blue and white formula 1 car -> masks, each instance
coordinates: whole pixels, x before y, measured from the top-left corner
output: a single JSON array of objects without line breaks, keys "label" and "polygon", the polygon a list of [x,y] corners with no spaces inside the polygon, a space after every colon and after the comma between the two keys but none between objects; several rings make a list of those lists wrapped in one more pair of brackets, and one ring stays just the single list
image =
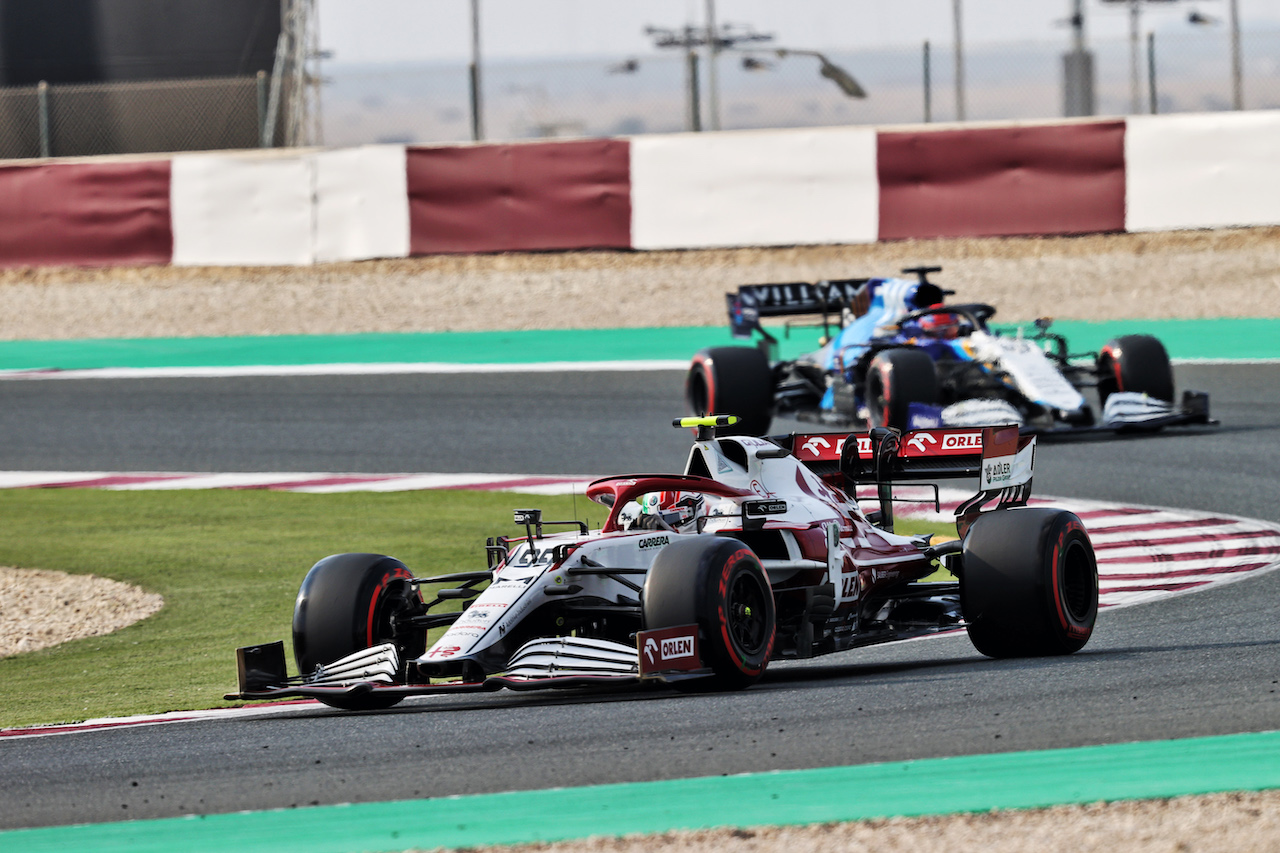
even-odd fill
[{"label": "blue and white formula 1 car", "polygon": [[[1160,340],[1148,335],[1126,335],[1108,342],[1099,353],[1071,354],[1064,337],[1049,332],[1050,320],[1037,320],[1031,330],[999,330],[987,325],[996,308],[982,303],[943,304],[948,292],[927,279],[939,266],[903,269],[916,278],[878,278],[744,286],[727,296],[731,326],[736,337],[760,336],[758,347],[718,347],[695,354],[686,381],[686,399],[694,414],[731,413],[739,415],[744,434],[764,435],[775,412],[834,426],[887,426],[903,430],[925,427],[1016,424],[1043,434],[1151,430],[1174,424],[1210,424],[1207,394],[1187,391],[1177,403],[1171,362]],[[790,362],[775,359],[777,339],[760,323],[762,317],[820,315],[821,320],[800,324],[823,327],[822,347]]]},{"label": "blue and white formula 1 car", "polygon": [[[239,687],[233,701],[305,695],[342,709],[384,709],[411,695],[653,682],[685,690],[740,689],[758,680],[771,660],[799,659],[962,628],[982,654],[997,657],[1070,654],[1084,646],[1094,629],[1098,599],[1097,565],[1087,532],[1077,517],[1068,511],[1027,506],[1036,440],[1013,427],[820,433],[765,438],[715,435],[731,418],[686,418],[675,424],[699,430],[683,473],[615,476],[592,482],[586,495],[608,509],[603,527],[544,520],[538,510],[515,510],[526,536],[488,541],[489,569],[418,577],[396,558],[375,554],[338,554],[316,562],[300,585],[293,618],[293,650],[299,675],[287,674],[283,641],[238,649]],[[956,512],[959,539],[932,545],[930,537],[894,533],[894,483],[977,477],[980,487]],[[865,513],[855,498],[859,486],[873,490],[879,509]],[[928,580],[942,563],[955,579]]]}]

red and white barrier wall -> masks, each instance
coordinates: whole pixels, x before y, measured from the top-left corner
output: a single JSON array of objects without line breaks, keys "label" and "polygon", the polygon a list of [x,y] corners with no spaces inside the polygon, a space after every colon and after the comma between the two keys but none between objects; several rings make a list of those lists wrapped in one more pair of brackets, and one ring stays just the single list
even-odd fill
[{"label": "red and white barrier wall", "polygon": [[219,152],[161,158],[0,164],[0,266],[173,264],[178,265],[283,265],[429,254],[600,248],[653,249],[853,243],[914,238],[1072,234],[1280,224],[1280,110],[1026,124],[794,129],[444,147],[368,146],[350,149]]}]

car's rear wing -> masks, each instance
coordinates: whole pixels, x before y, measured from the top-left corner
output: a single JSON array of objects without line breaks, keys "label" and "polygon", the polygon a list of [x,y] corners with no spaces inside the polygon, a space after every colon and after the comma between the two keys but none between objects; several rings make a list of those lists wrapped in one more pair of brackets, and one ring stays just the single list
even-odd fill
[{"label": "car's rear wing", "polygon": [[979,493],[956,509],[964,530],[993,499],[1002,507],[1025,504],[1030,495],[1036,440],[1033,434],[1022,435],[1017,426],[996,427],[925,429],[904,433],[880,427],[865,433],[816,433],[796,434],[774,439],[819,476],[853,495],[858,485],[877,485],[883,519],[892,527],[892,484],[975,477],[979,480]]},{"label": "car's rear wing", "polygon": [[825,324],[832,313],[838,319],[844,307],[856,299],[868,278],[822,280],[817,282],[793,282],[741,285],[737,292],[725,293],[732,333],[737,337],[750,337],[752,330],[764,331],[759,322],[762,317],[772,317],[821,314]]}]

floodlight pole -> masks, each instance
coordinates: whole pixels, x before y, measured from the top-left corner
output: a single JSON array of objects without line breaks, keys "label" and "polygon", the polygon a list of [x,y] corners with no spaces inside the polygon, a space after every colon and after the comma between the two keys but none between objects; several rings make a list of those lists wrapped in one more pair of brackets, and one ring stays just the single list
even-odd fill
[{"label": "floodlight pole", "polygon": [[1233,109],[1238,111],[1244,109],[1243,102],[1243,80],[1238,0],[1229,0],[1229,20],[1231,55],[1232,99]]},{"label": "floodlight pole", "polygon": [[469,67],[470,100],[472,140],[477,142],[483,140],[481,82],[480,47],[480,27],[479,0],[470,0],[471,22],[471,61]]},{"label": "floodlight pole", "polygon": [[1094,85],[1094,59],[1092,53],[1087,50],[1086,43],[1084,5],[1083,0],[1073,0],[1072,13],[1067,22],[1072,30],[1072,49],[1063,56],[1063,69],[1064,91],[1063,115],[1069,117],[1094,115],[1095,110]]},{"label": "floodlight pole", "polygon": [[964,121],[966,112],[965,105],[965,92],[962,15],[962,0],[953,0],[954,38],[955,85],[956,117],[958,121]]},{"label": "floodlight pole", "polygon": [[1129,113],[1135,115],[1141,112],[1140,36],[1140,6],[1141,0],[1128,0],[1129,12],[1130,68],[1131,101]]},{"label": "floodlight pole", "polygon": [[713,131],[720,131],[720,115],[718,89],[718,55],[720,51],[720,46],[717,31],[715,8],[715,0],[706,0],[706,21],[708,56],[707,54],[708,118],[709,129]]}]

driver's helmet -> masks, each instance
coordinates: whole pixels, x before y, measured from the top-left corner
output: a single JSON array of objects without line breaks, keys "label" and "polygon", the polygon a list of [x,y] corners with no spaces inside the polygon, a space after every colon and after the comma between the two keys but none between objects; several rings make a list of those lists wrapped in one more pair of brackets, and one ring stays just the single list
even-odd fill
[{"label": "driver's helmet", "polygon": [[959,314],[952,312],[937,312],[919,317],[916,322],[922,334],[928,337],[948,340],[958,338],[963,321]]},{"label": "driver's helmet", "polygon": [[701,493],[678,491],[662,491],[647,494],[640,500],[642,512],[658,516],[669,526],[678,532],[698,532],[699,519],[705,517],[707,508],[705,498]]}]

